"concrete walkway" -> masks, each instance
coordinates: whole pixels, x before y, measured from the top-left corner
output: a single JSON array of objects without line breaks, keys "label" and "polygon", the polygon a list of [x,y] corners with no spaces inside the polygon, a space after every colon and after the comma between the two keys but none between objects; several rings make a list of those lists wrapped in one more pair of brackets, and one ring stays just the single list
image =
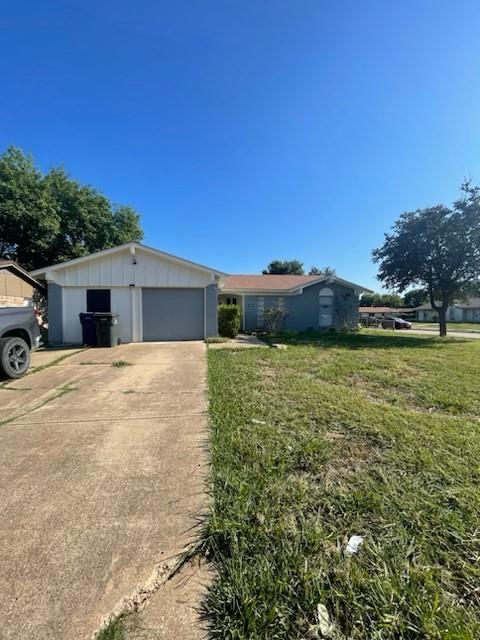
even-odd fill
[{"label": "concrete walkway", "polygon": [[[125,345],[112,349],[95,349],[82,351],[0,389],[0,635],[3,640],[89,640],[105,619],[145,592],[161,584],[174,566],[174,556],[190,541],[193,518],[205,507],[204,480],[206,469],[206,378],[205,345],[199,342]],[[202,595],[190,586],[188,604],[181,604],[182,592],[166,598],[162,611],[164,628],[170,630],[161,638],[201,637],[192,631],[196,618],[191,607]],[[155,595],[161,604],[161,586]]]}]

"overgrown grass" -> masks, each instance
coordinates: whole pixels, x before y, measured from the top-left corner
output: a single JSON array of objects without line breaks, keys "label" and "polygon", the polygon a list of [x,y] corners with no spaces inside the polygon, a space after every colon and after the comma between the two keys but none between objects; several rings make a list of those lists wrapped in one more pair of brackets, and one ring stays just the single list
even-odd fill
[{"label": "overgrown grass", "polygon": [[126,636],[124,627],[122,619],[117,619],[112,621],[109,625],[97,634],[95,640],[126,640]]},{"label": "overgrown grass", "polygon": [[[332,638],[355,640],[431,639],[470,640],[480,638],[480,532],[480,395],[480,342],[369,332],[357,335],[283,336],[287,350],[209,350],[209,369],[213,507],[202,541],[219,574],[205,602],[213,638],[235,640],[308,638],[313,636],[318,602],[326,605],[335,627]],[[349,559],[344,552],[346,542],[353,533],[366,537],[359,552]]]}]

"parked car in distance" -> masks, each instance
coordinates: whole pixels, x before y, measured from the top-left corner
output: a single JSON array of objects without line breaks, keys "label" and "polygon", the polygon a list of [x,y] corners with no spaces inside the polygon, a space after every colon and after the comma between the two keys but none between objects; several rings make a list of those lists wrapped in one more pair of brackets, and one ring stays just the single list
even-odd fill
[{"label": "parked car in distance", "polygon": [[0,376],[11,378],[20,378],[27,372],[30,365],[30,357],[31,351],[37,349],[40,345],[41,336],[34,308],[30,306],[23,307],[10,307],[0,308]]},{"label": "parked car in distance", "polygon": [[385,317],[382,321],[382,327],[385,329],[411,329],[412,325],[411,323],[401,318],[397,317]]}]

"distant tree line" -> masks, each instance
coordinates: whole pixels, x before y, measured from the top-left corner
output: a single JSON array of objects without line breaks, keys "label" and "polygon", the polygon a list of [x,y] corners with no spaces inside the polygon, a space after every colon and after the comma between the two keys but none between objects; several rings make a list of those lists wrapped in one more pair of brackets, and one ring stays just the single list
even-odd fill
[{"label": "distant tree line", "polygon": [[[274,275],[305,275],[305,271],[303,263],[298,260],[272,260],[262,272],[263,274]],[[319,268],[313,265],[309,270],[308,275],[316,275],[328,277],[332,277],[336,275],[335,270],[331,267],[328,266],[323,268]]]},{"label": "distant tree line", "polygon": [[0,157],[0,258],[13,259],[26,269],[31,270],[62,261],[79,257],[97,251],[131,241],[140,241],[143,236],[139,215],[130,207],[111,203],[107,197],[91,186],[83,185],[71,178],[62,167],[53,168],[45,174],[36,166],[31,156],[26,155],[19,148],[9,147]]}]

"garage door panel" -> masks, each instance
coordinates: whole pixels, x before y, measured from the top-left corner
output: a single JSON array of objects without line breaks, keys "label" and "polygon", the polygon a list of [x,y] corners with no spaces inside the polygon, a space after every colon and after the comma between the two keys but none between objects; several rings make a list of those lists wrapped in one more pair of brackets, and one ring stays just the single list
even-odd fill
[{"label": "garage door panel", "polygon": [[204,338],[204,290],[197,288],[142,288],[143,339],[147,341],[168,340],[198,340]]}]

